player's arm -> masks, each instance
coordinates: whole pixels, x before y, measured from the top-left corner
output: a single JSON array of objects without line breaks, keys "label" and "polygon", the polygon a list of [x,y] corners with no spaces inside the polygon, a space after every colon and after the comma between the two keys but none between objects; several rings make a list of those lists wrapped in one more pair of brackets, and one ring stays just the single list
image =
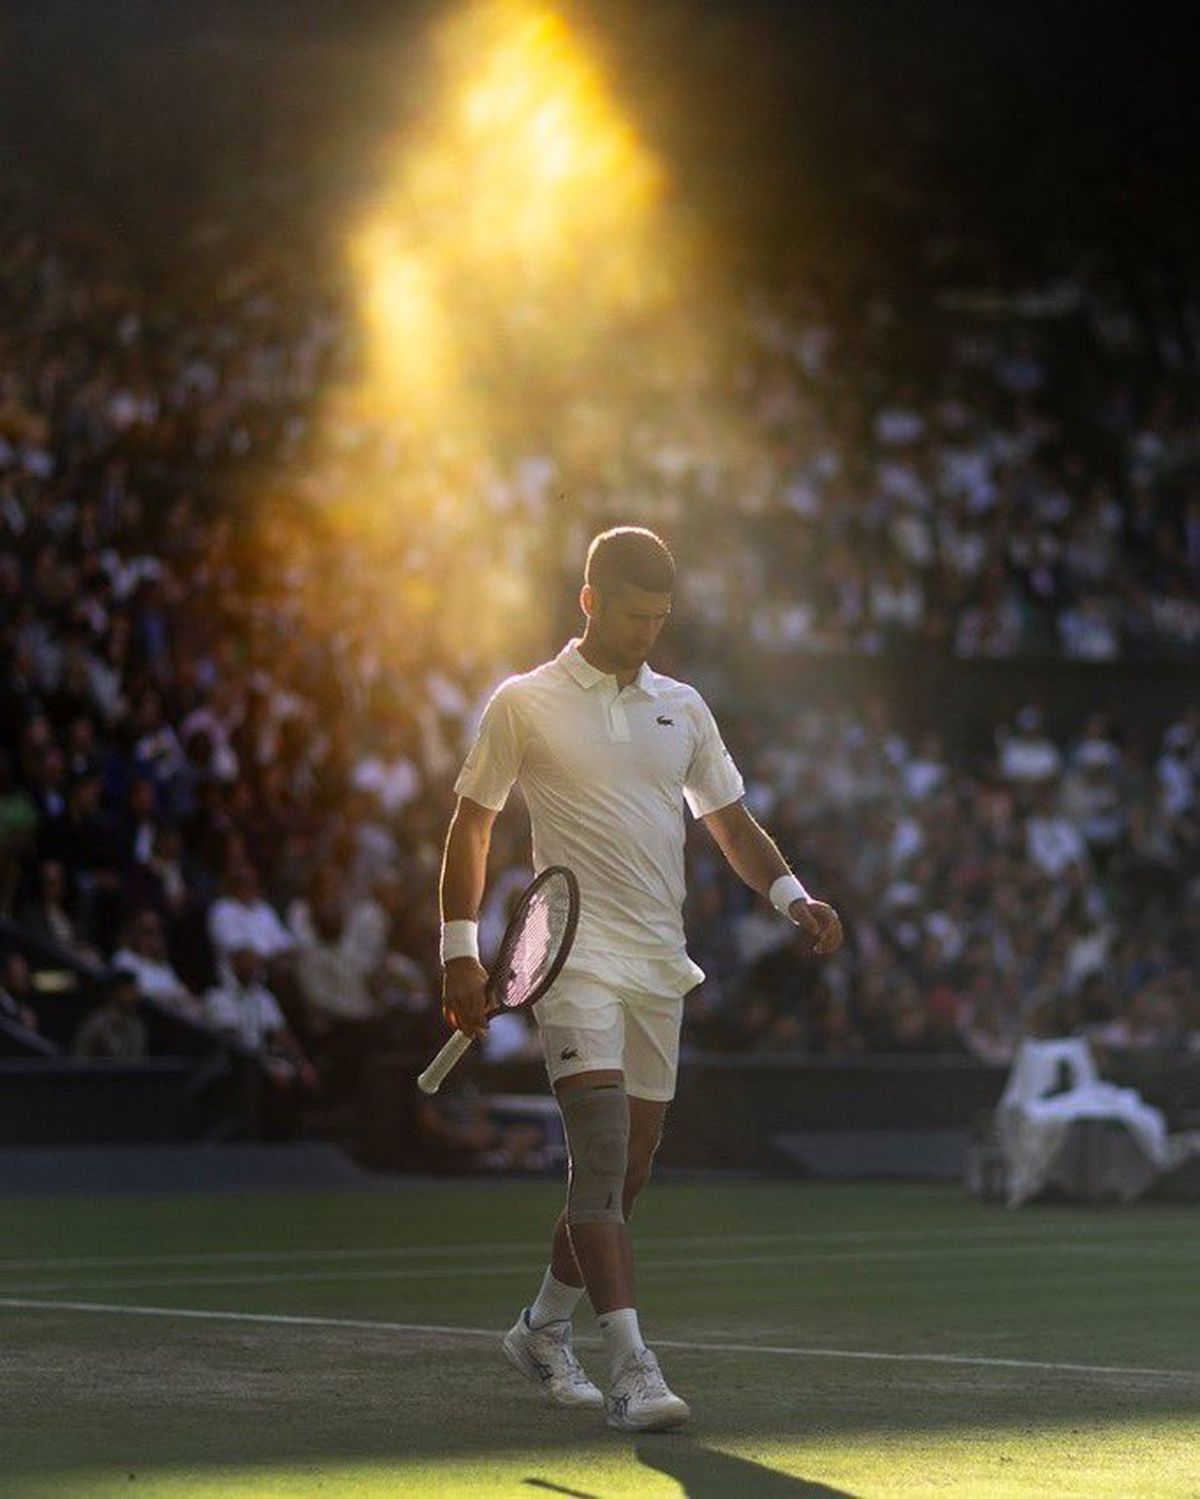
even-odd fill
[{"label": "player's arm", "polygon": [[772,838],[755,819],[743,801],[739,800],[705,815],[701,819],[713,837],[729,865],[742,880],[811,934],[815,953],[825,955],[835,952],[843,942],[840,919],[831,906],[810,896],[793,874]]},{"label": "player's arm", "polygon": [[485,987],[487,974],[478,957],[476,926],[483,895],[492,830],[497,812],[461,795],[450,825],[445,846],[440,882],[443,976],[443,1012],[450,1025],[476,1038],[485,1033]]}]

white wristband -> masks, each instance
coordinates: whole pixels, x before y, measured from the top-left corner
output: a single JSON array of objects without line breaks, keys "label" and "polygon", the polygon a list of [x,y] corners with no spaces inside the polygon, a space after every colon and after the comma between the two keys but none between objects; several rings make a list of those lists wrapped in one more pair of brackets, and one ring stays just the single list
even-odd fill
[{"label": "white wristband", "polygon": [[795,874],[789,873],[775,880],[771,886],[768,894],[771,904],[784,915],[790,915],[790,905],[797,900],[807,900],[811,897]]},{"label": "white wristband", "polygon": [[479,956],[478,937],[478,921],[462,919],[443,922],[441,930],[441,961],[443,965],[453,959],[465,957],[470,957],[478,961]]}]

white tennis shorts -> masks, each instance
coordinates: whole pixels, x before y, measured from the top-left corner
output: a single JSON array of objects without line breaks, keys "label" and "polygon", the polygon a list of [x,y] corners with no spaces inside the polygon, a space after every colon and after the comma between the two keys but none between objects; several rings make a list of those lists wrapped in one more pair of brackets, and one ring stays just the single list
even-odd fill
[{"label": "white tennis shorts", "polygon": [[619,986],[586,973],[566,971],[533,1009],[540,1033],[551,1085],[578,1073],[602,1070],[622,1070],[627,1095],[653,1101],[670,1101],[675,1093],[683,997],[647,993]]}]

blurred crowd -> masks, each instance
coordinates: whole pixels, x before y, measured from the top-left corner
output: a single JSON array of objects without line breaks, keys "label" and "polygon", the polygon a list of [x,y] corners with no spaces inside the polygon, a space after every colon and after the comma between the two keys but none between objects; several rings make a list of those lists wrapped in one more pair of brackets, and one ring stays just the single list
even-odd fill
[{"label": "blurred crowd", "polygon": [[[812,272],[738,298],[715,365],[708,344],[636,373],[607,366],[620,400],[578,390],[555,410],[563,429],[461,461],[453,494],[441,493],[384,421],[316,415],[324,391],[354,371],[358,335],[349,306],[278,243],[241,243],[216,223],[192,244],[205,294],[181,299],[148,288],[96,223],[37,212],[12,183],[0,205],[0,911],[102,984],[105,997],[72,1040],[80,1056],[145,1054],[138,1004],[161,1005],[244,1046],[280,1093],[312,1098],[349,1091],[380,1047],[418,1057],[438,1038],[435,881],[454,777],[490,687],[562,644],[588,535],[617,519],[660,526],[682,563],[668,668],[686,677],[701,666],[718,710],[747,702],[728,657],[731,641],[771,655],[931,651],[959,657],[1192,660],[1200,655],[1200,440],[1188,383],[1110,283],[1082,262],[1051,284],[1018,294],[940,289],[934,270],[918,304],[880,286],[853,294]],[[686,1038],[694,1048],[959,1052],[1004,1063],[1032,996],[1060,995],[1076,1023],[1115,1047],[1195,1045],[1200,1032],[1200,711],[1184,703],[1157,728],[1096,715],[1056,741],[1032,702],[980,753],[948,745],[938,723],[907,739],[876,700],[834,711],[734,713],[729,743],[747,775],[750,804],[793,857],[807,884],[843,910],[847,949],[822,966],[694,840],[688,918],[706,983],[690,1003]],[[497,934],[528,857],[519,816],[500,822],[484,934]],[[36,1033],[47,1002],[21,956],[7,956],[0,986],[0,1019]],[[336,523],[365,477],[408,518],[387,531]],[[432,1147],[507,1149],[483,1124],[428,1114]],[[519,1021],[493,1028],[488,1058],[532,1054],[531,1038]]]},{"label": "blurred crowd", "polygon": [[731,880],[710,848],[696,848],[692,885],[694,952],[709,977],[692,1002],[690,1033],[695,1046],[739,1049],[797,1048],[816,1055],[936,1052],[1007,1064],[1034,1004],[1054,1003],[1063,1029],[1092,1035],[1100,1046],[1173,1052],[1200,1050],[1200,709],[1194,708],[1156,736],[1096,713],[1062,743],[1049,736],[1033,704],[997,728],[994,746],[978,758],[950,754],[936,730],[914,744],[893,730],[881,702],[863,714],[801,712],[768,727],[746,748],[748,800],[789,849],[803,850],[799,863],[807,885],[839,906],[847,928],[846,946],[833,961],[806,960],[802,933],[784,930]]}]

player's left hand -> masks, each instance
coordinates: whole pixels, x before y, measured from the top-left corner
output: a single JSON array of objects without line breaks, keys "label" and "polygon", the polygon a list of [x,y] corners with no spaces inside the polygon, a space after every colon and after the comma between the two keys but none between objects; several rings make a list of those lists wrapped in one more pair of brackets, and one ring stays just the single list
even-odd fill
[{"label": "player's left hand", "polygon": [[834,908],[824,902],[809,898],[793,901],[789,907],[789,915],[794,922],[805,929],[812,939],[812,952],[816,955],[829,955],[837,951],[842,944],[843,936],[840,919]]}]

